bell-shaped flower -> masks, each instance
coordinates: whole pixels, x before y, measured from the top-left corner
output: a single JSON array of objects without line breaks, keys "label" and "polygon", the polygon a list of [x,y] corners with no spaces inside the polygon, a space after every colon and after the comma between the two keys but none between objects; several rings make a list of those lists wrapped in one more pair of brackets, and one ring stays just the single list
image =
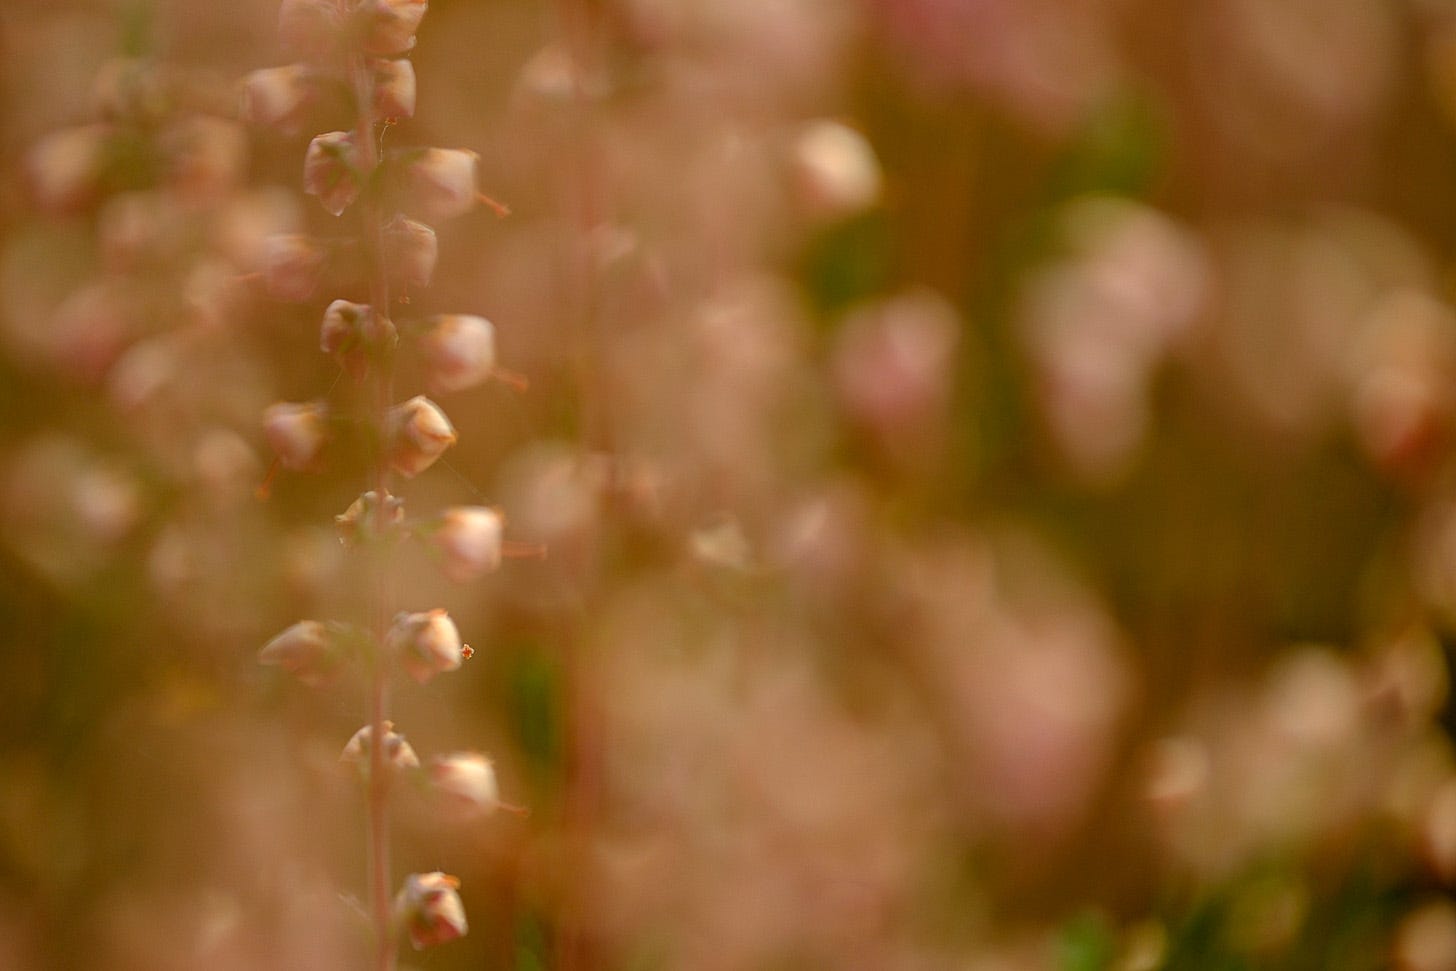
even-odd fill
[{"label": "bell-shaped flower", "polygon": [[445,610],[439,608],[430,611],[398,614],[385,638],[385,651],[398,658],[407,674],[423,685],[437,674],[457,670],[462,664],[465,649],[456,626]]},{"label": "bell-shaped flower", "polygon": [[346,545],[358,544],[379,535],[382,530],[392,530],[404,521],[404,500],[384,492],[384,509],[380,509],[379,492],[370,489],[354,500],[344,513],[335,516],[334,521],[341,541]]},{"label": "bell-shaped flower", "polygon": [[497,365],[495,329],[489,320],[479,316],[459,314],[439,316],[420,342],[426,369],[426,377],[431,393],[442,394],[466,390],[479,385],[491,377]]},{"label": "bell-shaped flower", "polygon": [[294,624],[268,642],[259,652],[258,658],[261,664],[281,667],[309,686],[317,686],[329,682],[337,672],[341,654],[336,638],[323,622],[306,620]]},{"label": "bell-shaped flower", "polygon": [[418,950],[452,941],[464,936],[468,930],[464,908],[458,893],[460,882],[456,877],[437,871],[428,873],[409,875],[395,901],[395,916],[398,923],[403,926],[413,947]]},{"label": "bell-shaped flower", "polygon": [[491,814],[501,806],[497,777],[492,762],[481,754],[470,752],[457,752],[435,757],[431,761],[428,771],[432,788],[446,813],[462,821],[477,819]]},{"label": "bell-shaped flower", "polygon": [[366,53],[377,56],[392,56],[408,52],[415,45],[415,36],[427,8],[427,0],[365,0],[358,11],[363,20],[363,48]]},{"label": "bell-shaped flower", "polygon": [[422,289],[429,286],[438,256],[438,243],[435,231],[427,224],[397,216],[384,226],[382,242],[385,262],[392,282],[407,288]]},{"label": "bell-shaped flower", "polygon": [[242,119],[256,127],[277,129],[285,133],[298,132],[313,96],[312,70],[306,65],[297,64],[256,70],[246,76],[242,84],[240,112]]},{"label": "bell-shaped flower", "polygon": [[834,121],[822,119],[806,125],[791,147],[791,165],[800,203],[813,216],[829,219],[852,215],[869,207],[877,201],[881,192],[882,178],[879,163],[869,142],[860,132]]},{"label": "bell-shaped flower", "polygon": [[375,61],[374,70],[374,88],[373,109],[376,116],[383,119],[405,119],[413,117],[416,105],[416,75],[412,62],[406,58]]},{"label": "bell-shaped flower", "polygon": [[43,137],[31,147],[24,162],[36,203],[42,209],[50,213],[69,212],[91,200],[98,190],[112,129],[109,125],[96,124],[58,130]]},{"label": "bell-shaped flower", "polygon": [[425,396],[416,396],[390,409],[386,419],[388,460],[392,469],[407,478],[412,478],[432,465],[457,439],[456,431],[443,411]]},{"label": "bell-shaped flower", "polygon": [[441,554],[441,569],[447,578],[456,583],[468,582],[499,568],[502,559],[503,539],[503,517],[497,510],[481,506],[463,506],[448,508],[442,515],[439,526],[430,536],[430,541]]},{"label": "bell-shaped flower", "polygon": [[306,192],[317,197],[326,210],[337,217],[356,200],[361,190],[358,168],[358,151],[351,132],[336,131],[315,136],[309,146],[305,157],[303,183]]},{"label": "bell-shaped flower", "polygon": [[435,222],[456,217],[470,211],[478,201],[477,174],[479,155],[472,151],[460,149],[426,148],[409,153],[403,175],[410,201],[427,220]]},{"label": "bell-shaped flower", "polygon": [[[383,756],[384,762],[391,770],[398,771],[417,769],[421,764],[416,753],[403,735],[395,732],[393,721],[384,720],[385,737]],[[341,752],[340,761],[353,764],[359,767],[361,772],[367,772],[371,758],[373,734],[372,725],[365,725],[354,734]]]},{"label": "bell-shaped flower", "polygon": [[327,404],[316,401],[302,403],[280,402],[265,409],[263,425],[265,436],[284,467],[296,471],[310,470],[316,466],[329,437]]},{"label": "bell-shaped flower", "polygon": [[328,255],[324,246],[311,237],[299,234],[275,234],[268,237],[263,245],[262,281],[269,295],[277,300],[300,302],[308,300],[318,287]]}]

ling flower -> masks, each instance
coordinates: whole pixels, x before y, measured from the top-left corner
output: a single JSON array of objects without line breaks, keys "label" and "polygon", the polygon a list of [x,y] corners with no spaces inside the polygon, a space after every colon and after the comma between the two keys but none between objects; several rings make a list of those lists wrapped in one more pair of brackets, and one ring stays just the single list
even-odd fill
[{"label": "ling flower", "polygon": [[463,905],[457,891],[460,885],[458,878],[438,871],[420,874],[409,874],[395,901],[396,918],[404,927],[413,947],[418,950],[456,940],[467,933],[468,927]]},{"label": "ling flower", "polygon": [[496,368],[496,352],[495,329],[489,320],[475,315],[454,314],[437,317],[433,328],[420,340],[430,389],[433,394],[444,394],[466,390],[479,385],[491,377]]},{"label": "ling flower", "polygon": [[491,814],[501,807],[497,777],[492,762],[481,754],[470,752],[457,752],[433,758],[428,769],[430,779],[435,792],[443,802],[448,812],[462,820],[477,819]]},{"label": "ling flower", "polygon": [[[393,731],[394,725],[392,721],[386,720],[382,723],[385,730],[385,740],[383,752],[385,764],[395,771],[418,769],[421,764],[417,754],[402,734]],[[354,734],[341,752],[340,761],[360,766],[361,771],[367,770],[370,762],[373,734],[371,725],[365,725]]]},{"label": "ling flower", "polygon": [[477,181],[478,153],[460,149],[426,148],[412,153],[404,171],[406,184],[411,200],[428,221],[436,222],[462,215],[474,207],[478,199]]},{"label": "ling flower", "polygon": [[336,671],[340,656],[336,641],[324,623],[312,620],[305,620],[294,624],[268,642],[260,651],[258,657],[261,664],[280,666],[308,686],[318,686],[331,680]]},{"label": "ling flower", "polygon": [[311,237],[299,234],[274,234],[266,239],[263,249],[262,281],[269,295],[278,300],[298,302],[308,300],[317,288],[327,257],[326,249]]},{"label": "ling flower", "polygon": [[442,556],[442,571],[450,581],[461,583],[468,582],[500,567],[503,544],[503,518],[497,510],[481,506],[463,506],[449,508],[443,514],[439,528],[429,537]]},{"label": "ling flower", "polygon": [[455,429],[443,411],[425,396],[416,396],[390,409],[387,418],[388,460],[393,470],[408,478],[412,478],[432,465],[457,439]]},{"label": "ling flower", "polygon": [[255,70],[245,77],[242,87],[240,113],[244,120],[261,128],[274,128],[286,133],[298,132],[313,94],[312,71],[307,65],[295,64],[286,66]]},{"label": "ling flower", "polygon": [[385,639],[385,648],[388,653],[397,658],[407,674],[419,683],[426,683],[437,674],[456,670],[461,666],[465,649],[456,626],[445,610],[439,608],[430,611],[398,614]]},{"label": "ling flower", "polygon": [[296,471],[310,470],[316,466],[328,439],[328,407],[322,402],[291,403],[282,401],[266,409],[264,415],[264,430],[265,436],[284,467]]},{"label": "ling flower", "polygon": [[376,116],[387,119],[405,119],[413,117],[416,105],[416,76],[412,61],[404,58],[377,61],[374,66],[374,91],[373,108]]},{"label": "ling flower", "polygon": [[383,229],[384,258],[392,281],[406,288],[425,288],[430,283],[438,256],[438,243],[435,231],[426,224],[402,217],[395,217]]},{"label": "ling flower", "polygon": [[392,56],[406,53],[414,46],[416,33],[427,8],[427,0],[367,0],[360,8],[364,26],[363,46],[366,53],[379,56]]},{"label": "ling flower", "polygon": [[309,146],[305,157],[303,182],[306,193],[316,196],[327,211],[337,216],[356,200],[361,190],[358,171],[357,147],[354,143],[352,133],[341,131],[335,131],[315,136]]}]

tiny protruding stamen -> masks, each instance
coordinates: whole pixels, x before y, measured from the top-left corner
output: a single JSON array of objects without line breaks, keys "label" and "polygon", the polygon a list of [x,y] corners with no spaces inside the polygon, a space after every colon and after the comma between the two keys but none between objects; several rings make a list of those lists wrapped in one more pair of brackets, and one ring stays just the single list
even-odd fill
[{"label": "tiny protruding stamen", "polygon": [[497,367],[493,369],[491,376],[495,379],[505,384],[517,393],[524,394],[529,390],[530,384],[529,379],[524,375],[510,370]]},{"label": "tiny protruding stamen", "polygon": [[266,472],[263,480],[254,490],[255,498],[259,501],[265,501],[270,498],[272,486],[281,467],[281,460],[275,457],[270,464]]},{"label": "tiny protruding stamen", "polygon": [[481,192],[477,192],[476,199],[479,203],[491,209],[498,218],[504,218],[511,215],[511,209],[506,205]]}]

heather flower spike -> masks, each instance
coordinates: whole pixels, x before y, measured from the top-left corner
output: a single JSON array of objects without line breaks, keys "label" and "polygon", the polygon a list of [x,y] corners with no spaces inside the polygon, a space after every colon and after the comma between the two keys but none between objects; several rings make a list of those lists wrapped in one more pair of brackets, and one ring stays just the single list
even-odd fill
[{"label": "heather flower spike", "polygon": [[457,891],[460,885],[459,878],[437,871],[429,873],[409,875],[395,901],[396,920],[404,928],[413,947],[418,950],[452,941],[464,936],[469,930],[463,906]]},{"label": "heather flower spike", "polygon": [[[445,609],[392,613],[389,541],[414,537],[432,545],[448,578],[463,582],[498,568],[502,557],[520,552],[503,538],[500,512],[477,506],[449,508],[436,524],[406,527],[402,502],[389,492],[392,476],[419,476],[456,442],[456,430],[439,406],[421,394],[396,402],[392,396],[398,335],[390,312],[432,281],[439,241],[430,225],[383,208],[387,196],[363,189],[381,182],[380,128],[416,111],[416,71],[407,59],[427,5],[421,0],[284,0],[278,23],[290,47],[310,63],[257,70],[242,82],[240,115],[257,126],[290,130],[306,118],[317,78],[333,76],[355,97],[355,127],[314,136],[303,160],[303,188],[335,217],[356,206],[359,235],[328,247],[308,236],[284,233],[253,245],[256,274],[269,295],[279,300],[311,301],[327,278],[361,268],[366,279],[351,281],[353,297],[328,301],[318,330],[318,346],[366,388],[339,401],[280,402],[264,412],[264,433],[278,457],[258,494],[264,497],[278,467],[307,471],[319,467],[337,407],[339,423],[360,423],[374,448],[365,490],[333,521],[343,546],[368,552],[360,561],[370,594],[368,630],[310,620],[297,622],[263,647],[259,660],[283,667],[308,683],[322,683],[346,657],[365,658],[369,720],[344,746],[341,759],[356,766],[364,787],[369,827],[369,910],[377,941],[373,966],[384,971],[395,969],[398,930],[405,930],[416,949],[452,940],[467,932],[457,879],[440,872],[412,874],[391,902],[387,773],[418,770],[419,756],[388,719],[389,681],[397,669],[422,686],[441,673],[457,670],[473,654]],[[482,316],[459,314],[434,317],[420,344],[430,393],[459,392],[493,378],[523,385],[525,381],[497,368],[494,326]],[[429,220],[452,218],[481,203],[505,210],[476,190],[478,155],[466,150],[425,148],[396,153],[388,163],[405,191],[401,202]],[[434,759],[429,774],[433,792],[457,817],[478,818],[503,807],[493,766],[482,756],[459,752]],[[78,137],[55,156],[76,155],[68,170],[76,175],[49,193],[58,199],[82,194],[89,141]],[[332,251],[358,256],[329,263]]]}]

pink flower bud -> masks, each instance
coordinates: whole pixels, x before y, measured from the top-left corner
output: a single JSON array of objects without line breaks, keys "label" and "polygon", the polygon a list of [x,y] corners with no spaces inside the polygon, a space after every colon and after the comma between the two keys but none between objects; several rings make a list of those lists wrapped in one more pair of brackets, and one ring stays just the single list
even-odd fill
[{"label": "pink flower bud", "polygon": [[287,66],[255,70],[246,76],[242,85],[240,115],[247,123],[263,128],[275,128],[286,133],[298,132],[313,94],[312,73],[308,65],[296,64]]},{"label": "pink flower bud", "polygon": [[442,555],[442,570],[447,578],[454,582],[465,583],[500,567],[502,555],[503,516],[494,509],[478,506],[464,506],[449,508],[443,513],[439,529],[429,538]]},{"label": "pink flower bud", "polygon": [[327,257],[326,248],[310,237],[297,234],[278,234],[268,237],[264,245],[263,281],[269,295],[278,300],[301,302],[309,299],[317,288]]},{"label": "pink flower bud", "polygon": [[318,197],[324,208],[337,217],[357,198],[361,189],[357,169],[357,150],[350,132],[336,131],[318,135],[312,140],[306,153],[304,169],[304,188],[307,193]]},{"label": "pink flower bud", "polygon": [[422,289],[429,285],[438,256],[438,244],[435,231],[424,223],[397,216],[385,226],[383,232],[384,258],[393,282],[408,288]]},{"label": "pink flower bud", "polygon": [[[358,497],[343,514],[335,516],[335,524],[342,542],[349,544],[362,542],[378,534],[380,524],[379,493],[371,489]],[[384,497],[383,526],[395,527],[402,523],[404,518],[404,508],[402,500],[385,492]]]},{"label": "pink flower bud", "polygon": [[456,149],[427,148],[411,154],[411,159],[405,167],[405,182],[412,201],[426,219],[435,222],[456,217],[470,211],[475,205],[478,197],[477,182],[478,154],[472,151]]},{"label": "pink flower bud", "polygon": [[109,126],[99,124],[60,130],[50,133],[33,145],[27,156],[25,166],[36,202],[40,208],[53,213],[69,212],[89,202],[99,187],[108,141],[113,131]]},{"label": "pink flower bud", "polygon": [[496,774],[491,761],[480,754],[468,752],[452,753],[432,759],[429,769],[429,775],[434,789],[449,814],[463,821],[487,816],[500,807],[499,789]]},{"label": "pink flower bud", "polygon": [[472,315],[443,315],[435,319],[435,326],[420,340],[427,371],[427,379],[431,393],[442,394],[465,390],[479,385],[490,377],[496,366],[495,328],[486,318]]},{"label": "pink flower bud", "polygon": [[412,478],[432,465],[458,438],[448,418],[438,406],[424,396],[417,396],[390,409],[387,418],[390,466],[397,472],[407,478]]},{"label": "pink flower bud", "polygon": [[328,682],[336,672],[340,656],[336,643],[325,624],[312,620],[305,620],[291,626],[268,642],[260,651],[258,656],[260,663],[281,667],[295,676],[306,685],[317,686]]},{"label": "pink flower bud", "polygon": [[466,935],[468,928],[464,908],[457,891],[461,882],[455,877],[438,871],[429,873],[409,875],[395,902],[397,920],[404,926],[414,949],[420,949],[449,942]]},{"label": "pink flower bud", "polygon": [[412,49],[415,43],[415,34],[427,9],[427,0],[367,0],[360,9],[364,25],[363,49],[367,53],[379,56],[389,56],[402,54]]},{"label": "pink flower bud", "polygon": [[413,117],[416,105],[416,75],[412,62],[406,58],[377,61],[374,67],[374,112],[378,117],[388,119],[404,119]]},{"label": "pink flower bud", "polygon": [[398,614],[386,637],[385,648],[391,654],[398,657],[404,670],[419,683],[426,683],[437,674],[456,670],[461,666],[463,647],[456,625],[444,609],[423,612]]},{"label": "pink flower bud", "polygon": [[[383,754],[385,762],[394,772],[420,768],[418,756],[403,735],[393,731],[394,723],[386,719],[383,723],[385,730],[385,740]],[[355,764],[366,772],[370,763],[372,747],[372,726],[366,724],[353,735],[342,751],[340,761]]]},{"label": "pink flower bud", "polygon": [[328,438],[328,408],[323,402],[292,403],[283,401],[266,408],[264,415],[264,428],[265,436],[284,467],[294,470],[307,470],[315,467]]}]

